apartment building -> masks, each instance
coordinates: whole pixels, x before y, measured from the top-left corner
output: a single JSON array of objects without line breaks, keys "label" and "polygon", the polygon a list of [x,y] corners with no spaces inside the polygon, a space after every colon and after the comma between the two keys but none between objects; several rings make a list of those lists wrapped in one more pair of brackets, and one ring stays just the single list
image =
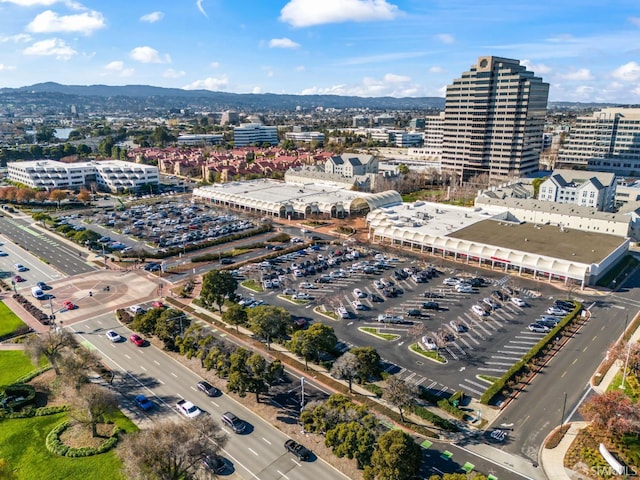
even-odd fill
[{"label": "apartment building", "polygon": [[246,123],[234,128],[234,145],[236,147],[267,143],[273,145],[277,145],[278,141],[277,126],[266,126],[260,123]]},{"label": "apartment building", "polygon": [[58,189],[66,189],[77,190],[95,183],[101,190],[114,192],[125,191],[137,191],[149,185],[157,186],[159,182],[158,167],[117,160],[108,160],[97,162],[83,162],[70,164],[51,160],[41,160],[39,161],[13,162],[8,163],[8,178],[13,181],[21,183],[32,188],[49,190]]},{"label": "apartment building", "polygon": [[554,170],[547,180],[540,185],[539,200],[567,204],[573,204],[593,208],[599,211],[612,211],[615,206],[616,188],[617,184],[615,174],[602,172],[590,172],[574,170]]},{"label": "apartment building", "polygon": [[588,116],[578,117],[558,155],[557,164],[563,167],[573,168],[577,167],[601,171],[613,172],[619,175],[629,175],[634,176],[640,174],[640,108],[609,107],[599,110]]},{"label": "apartment building", "polygon": [[516,176],[525,176],[538,170],[539,156],[542,149],[542,141],[549,88],[549,84],[529,71],[517,60],[491,56],[481,56],[471,68],[447,87],[445,104],[442,151],[442,169],[460,176],[463,181],[479,174],[489,174],[490,178],[506,178]]}]

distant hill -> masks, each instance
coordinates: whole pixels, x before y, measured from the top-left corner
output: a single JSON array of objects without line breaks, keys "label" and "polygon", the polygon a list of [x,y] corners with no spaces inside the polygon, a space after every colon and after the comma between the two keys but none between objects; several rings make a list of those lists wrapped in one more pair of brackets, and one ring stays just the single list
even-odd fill
[{"label": "distant hill", "polygon": [[402,98],[386,97],[367,97],[328,95],[295,95],[266,93],[262,94],[241,94],[203,90],[189,90],[141,85],[110,86],[106,85],[64,85],[52,82],[46,82],[18,88],[0,88],[0,95],[33,94],[59,94],[83,97],[102,97],[106,98],[123,97],[191,100],[213,105],[226,106],[238,108],[245,107],[260,107],[270,109],[289,109],[298,106],[305,108],[323,107],[328,108],[365,108],[399,110],[409,110],[440,109],[444,107],[444,97],[406,97]]}]

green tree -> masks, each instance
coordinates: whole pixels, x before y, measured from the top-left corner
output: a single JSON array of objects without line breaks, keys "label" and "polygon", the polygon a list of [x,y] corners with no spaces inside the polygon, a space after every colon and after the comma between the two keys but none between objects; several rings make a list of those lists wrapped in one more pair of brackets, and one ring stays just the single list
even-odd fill
[{"label": "green tree", "polygon": [[172,142],[175,141],[175,137],[171,135],[169,131],[166,126],[162,125],[155,128],[151,136],[151,140],[155,146],[159,147],[163,147]]},{"label": "green tree", "polygon": [[361,383],[365,383],[370,379],[377,379],[381,377],[382,371],[381,360],[380,356],[375,348],[366,346],[362,347],[356,347],[351,349],[350,352],[358,358],[358,372],[357,377]]},{"label": "green tree", "polygon": [[358,468],[362,469],[369,465],[376,441],[376,436],[373,429],[376,423],[374,416],[368,415],[374,420],[363,423],[357,421],[353,421],[346,423],[339,423],[335,428],[328,431],[325,440],[325,445],[332,448],[335,455],[339,458],[346,457],[350,459],[356,458]]},{"label": "green tree", "polygon": [[89,156],[92,152],[92,151],[90,147],[84,144],[78,144],[76,148],[76,154],[81,158],[85,158]]},{"label": "green tree", "polygon": [[386,381],[386,383],[383,396],[393,405],[398,408],[402,421],[405,422],[404,413],[404,409],[412,405],[414,400],[415,393],[407,383],[398,377],[394,376],[390,376]]},{"label": "green tree", "polygon": [[410,170],[408,166],[404,164],[400,164],[398,167],[398,172],[403,175],[404,175],[408,174]]},{"label": "green tree", "polygon": [[99,155],[106,158],[109,157],[115,144],[113,137],[107,136],[100,141],[98,145],[97,150]]},{"label": "green tree", "polygon": [[315,323],[305,330],[300,330],[294,333],[289,344],[289,349],[294,353],[304,358],[306,368],[308,360],[315,358],[317,363],[320,363],[321,354],[326,353],[333,353],[337,342],[337,338],[332,327],[319,323]]},{"label": "green tree", "polygon": [[267,349],[270,349],[271,339],[284,336],[287,332],[287,328],[291,323],[291,314],[282,307],[263,305],[252,309],[248,314],[249,323],[249,327],[254,334],[265,339],[267,343]]},{"label": "green tree", "polygon": [[156,327],[159,319],[162,314],[161,310],[157,309],[151,309],[144,313],[137,313],[134,317],[132,324],[132,328],[136,331],[146,335],[152,334],[156,331]]},{"label": "green tree", "polygon": [[417,476],[420,469],[422,459],[421,448],[413,439],[410,435],[401,430],[395,429],[385,433],[378,438],[377,448],[374,451],[371,457],[371,465],[365,467],[364,474],[365,480],[412,480]]},{"label": "green tree", "polygon": [[48,143],[54,140],[55,129],[49,126],[41,125],[36,128],[35,138],[37,143]]},{"label": "green tree", "polygon": [[43,150],[42,146],[35,144],[29,146],[29,152],[30,153],[33,159],[41,159],[43,156]]},{"label": "green tree", "polygon": [[348,382],[350,394],[352,391],[352,383],[354,378],[358,375],[359,369],[359,360],[355,355],[349,352],[346,352],[335,361],[331,370],[331,374],[338,379],[346,380]]},{"label": "green tree", "polygon": [[[166,350],[173,351],[176,349],[176,338],[183,335],[185,329],[189,327],[190,321],[183,312],[176,309],[169,309],[162,311],[156,323],[154,334],[164,343],[164,347]],[[159,309],[151,309],[155,311]]]},{"label": "green tree", "polygon": [[230,272],[226,271],[211,270],[204,275],[201,289],[200,298],[207,309],[217,304],[220,314],[226,297],[233,300],[238,284],[236,279],[232,276]]},{"label": "green tree", "polygon": [[246,308],[242,306],[237,304],[233,304],[222,313],[222,319],[225,323],[236,326],[236,332],[239,332],[239,325],[246,325],[248,321],[248,316]]}]

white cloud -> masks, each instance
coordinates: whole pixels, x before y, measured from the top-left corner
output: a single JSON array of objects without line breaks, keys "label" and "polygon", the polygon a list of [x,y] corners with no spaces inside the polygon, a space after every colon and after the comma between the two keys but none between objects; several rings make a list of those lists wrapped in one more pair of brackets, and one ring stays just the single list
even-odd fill
[{"label": "white cloud", "polygon": [[384,82],[391,83],[405,83],[411,81],[411,78],[407,76],[403,76],[389,73],[384,75],[384,79],[383,77]]},{"label": "white cloud", "polygon": [[186,72],[181,70],[180,71],[176,70],[169,68],[171,69],[167,69],[163,74],[163,77],[168,78],[180,78],[186,75]]},{"label": "white cloud", "polygon": [[160,11],[155,11],[140,17],[140,21],[144,22],[153,23],[157,22],[163,19],[164,15],[164,13]]},{"label": "white cloud", "polygon": [[565,80],[578,81],[593,80],[593,77],[589,69],[583,68],[577,70],[559,75],[560,78]]},{"label": "white cloud", "polygon": [[411,82],[411,78],[404,76],[388,73],[382,79],[369,77],[363,78],[360,84],[339,84],[326,87],[318,87],[316,86],[305,89],[301,92],[302,95],[321,94],[346,95],[352,95],[366,97],[378,97],[382,96],[403,97],[409,97],[424,96],[426,93],[423,87]]},{"label": "white cloud", "polygon": [[300,72],[305,71],[305,67],[304,65],[300,65],[296,67],[295,66],[295,70]]},{"label": "white cloud", "polygon": [[269,48],[297,48],[301,45],[297,43],[288,38],[284,37],[282,38],[274,38],[269,41]]},{"label": "white cloud", "polygon": [[15,66],[13,66],[2,64],[0,62],[0,71],[10,71],[15,70]]},{"label": "white cloud", "polygon": [[89,35],[95,31],[105,27],[106,26],[104,18],[102,14],[96,11],[85,12],[83,13],[63,16],[59,16],[57,13],[50,10],[47,10],[37,15],[27,26],[26,29],[31,32],[38,33],[69,32],[78,33]]},{"label": "white cloud", "polygon": [[78,53],[62,40],[57,38],[53,38],[40,41],[34,43],[22,51],[26,55],[39,56],[54,56],[58,59],[67,60]]},{"label": "white cloud", "polygon": [[304,27],[332,23],[377,21],[382,20],[392,20],[400,14],[399,8],[395,5],[389,3],[385,0],[291,0],[281,9],[280,21],[287,23],[295,27]]},{"label": "white cloud", "polygon": [[20,6],[28,7],[35,6],[49,6],[55,4],[60,0],[0,0],[0,3],[11,3]]},{"label": "white cloud", "polygon": [[216,69],[220,67],[220,63],[218,62],[211,62],[210,65],[211,68]]},{"label": "white cloud", "polygon": [[26,34],[17,34],[15,35],[0,37],[0,43],[8,43],[6,42],[18,43],[31,41],[32,37],[30,35]]},{"label": "white cloud", "polygon": [[526,59],[519,62],[523,65],[530,71],[534,72],[535,74],[540,75],[551,73],[552,69],[548,66],[544,64],[533,64],[530,60]]},{"label": "white cloud", "polygon": [[162,57],[158,51],[151,47],[147,46],[143,46],[141,47],[137,47],[131,50],[130,57],[135,60],[142,63],[172,63],[168,54]]},{"label": "white cloud", "polygon": [[105,65],[104,69],[108,71],[109,74],[113,73],[117,73],[121,77],[129,77],[133,75],[135,71],[133,68],[125,68],[124,62],[120,61],[113,61]]},{"label": "white cloud", "polygon": [[630,17],[629,19],[630,23],[631,23],[636,26],[640,27],[640,17]]},{"label": "white cloud", "polygon": [[637,87],[632,90],[633,95],[634,94],[640,96],[640,86]]},{"label": "white cloud", "polygon": [[428,69],[428,71],[429,73],[438,74],[444,73],[445,71],[442,67],[438,66],[433,66]]},{"label": "white cloud", "polygon": [[634,61],[632,61],[619,67],[612,72],[613,77],[623,81],[636,81],[640,79],[640,65]]},{"label": "white cloud", "polygon": [[201,80],[197,80],[183,87],[184,89],[189,90],[204,89],[214,91],[219,91],[224,89],[228,87],[228,79],[225,75],[219,78],[209,77]]},{"label": "white cloud", "polygon": [[254,94],[258,94],[262,93],[262,88],[259,86],[255,86],[254,88],[253,86],[252,93]]},{"label": "white cloud", "polygon": [[452,44],[455,42],[455,38],[450,34],[442,33],[444,34],[439,34],[435,36],[436,39],[445,44]]},{"label": "white cloud", "polygon": [[196,5],[198,9],[204,16],[208,18],[208,16],[203,6],[203,0],[197,0],[196,3]]}]

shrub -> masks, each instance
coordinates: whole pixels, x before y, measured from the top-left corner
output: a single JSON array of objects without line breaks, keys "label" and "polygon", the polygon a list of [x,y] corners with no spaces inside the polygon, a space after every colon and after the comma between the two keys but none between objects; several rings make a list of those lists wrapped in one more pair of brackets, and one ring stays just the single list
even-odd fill
[{"label": "shrub", "polygon": [[460,429],[453,423],[437,415],[426,408],[421,406],[413,406],[413,412],[421,418],[430,422],[435,426],[440,428],[446,431],[452,432],[456,432]]},{"label": "shrub", "polygon": [[366,384],[365,383],[364,388],[374,393],[377,398],[381,398],[383,394],[383,391],[381,387],[375,384]]},{"label": "shrub", "polygon": [[69,420],[61,423],[52,429],[47,436],[45,444],[47,449],[55,455],[71,457],[84,457],[96,455],[103,453],[115,447],[119,439],[119,434],[124,430],[119,427],[115,427],[110,437],[104,441],[96,448],[88,447],[73,448],[66,445],[60,440],[60,436],[65,430],[71,426]]}]

